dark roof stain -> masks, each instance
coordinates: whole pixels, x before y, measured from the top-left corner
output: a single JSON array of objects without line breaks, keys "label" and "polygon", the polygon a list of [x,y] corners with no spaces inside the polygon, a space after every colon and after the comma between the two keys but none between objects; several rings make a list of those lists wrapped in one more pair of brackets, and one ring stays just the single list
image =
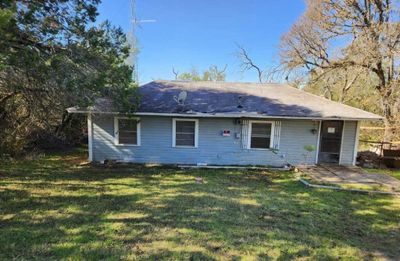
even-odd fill
[{"label": "dark roof stain", "polygon": [[[214,114],[229,113],[258,114],[270,116],[313,117],[346,118],[380,118],[380,116],[317,96],[284,84],[233,83],[225,82],[201,82],[179,81],[153,81],[140,87],[141,101],[139,112],[165,113],[185,113],[190,112],[199,113]],[[183,91],[187,92],[187,97],[183,105],[178,103],[175,98]]]}]

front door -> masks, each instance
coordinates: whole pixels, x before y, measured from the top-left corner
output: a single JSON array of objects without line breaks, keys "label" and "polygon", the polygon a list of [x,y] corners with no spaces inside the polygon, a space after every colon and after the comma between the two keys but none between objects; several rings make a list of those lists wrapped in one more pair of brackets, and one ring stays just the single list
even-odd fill
[{"label": "front door", "polygon": [[321,131],[320,136],[320,146],[319,150],[318,163],[330,163],[337,164],[339,163],[341,147],[341,143],[343,127],[343,121],[322,121]]}]

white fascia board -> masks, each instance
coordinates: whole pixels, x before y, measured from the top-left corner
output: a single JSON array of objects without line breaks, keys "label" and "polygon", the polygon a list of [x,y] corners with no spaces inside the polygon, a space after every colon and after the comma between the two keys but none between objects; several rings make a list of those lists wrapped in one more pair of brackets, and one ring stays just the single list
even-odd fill
[{"label": "white fascia board", "polygon": [[144,112],[130,113],[110,112],[92,111],[82,110],[78,110],[74,111],[70,110],[67,112],[71,113],[84,114],[90,113],[94,114],[117,115],[125,115],[148,116],[153,116],[176,117],[188,117],[211,118],[248,118],[271,119],[282,119],[305,120],[336,120],[359,121],[380,121],[384,118],[359,118],[337,117],[307,117],[285,116],[274,116],[258,114],[246,113],[237,114],[233,113],[217,113],[213,114],[207,113],[187,113],[183,114],[177,113],[158,113]]}]

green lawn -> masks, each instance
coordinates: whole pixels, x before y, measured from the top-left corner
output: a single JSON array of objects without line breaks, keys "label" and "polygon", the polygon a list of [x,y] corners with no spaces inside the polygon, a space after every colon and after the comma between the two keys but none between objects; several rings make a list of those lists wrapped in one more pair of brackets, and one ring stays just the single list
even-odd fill
[{"label": "green lawn", "polygon": [[[49,156],[38,160],[0,163],[0,259],[92,259],[185,260],[236,260],[245,259],[278,260],[299,259],[303,260],[372,259],[400,259],[400,199],[388,196],[373,196],[323,190],[310,190],[299,184],[290,172],[235,171],[229,170],[180,170],[171,168],[128,166],[115,168],[95,167],[79,164],[83,160],[81,152]],[[204,184],[196,184],[195,177],[203,177]]]},{"label": "green lawn", "polygon": [[371,169],[365,168],[366,171],[371,173],[375,173],[380,174],[378,173],[385,174],[386,174],[394,177],[398,179],[400,179],[400,170],[396,169]]}]

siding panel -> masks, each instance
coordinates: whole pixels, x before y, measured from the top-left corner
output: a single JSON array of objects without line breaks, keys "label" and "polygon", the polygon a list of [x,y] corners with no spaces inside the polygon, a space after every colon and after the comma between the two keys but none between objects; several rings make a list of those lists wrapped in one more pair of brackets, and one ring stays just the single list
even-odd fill
[{"label": "siding panel", "polygon": [[[241,139],[237,139],[236,132],[241,137],[242,126],[235,123],[234,119],[224,118],[199,118],[199,139],[198,148],[172,148],[172,117],[141,117],[141,146],[134,147],[114,145],[114,134],[113,116],[97,115],[93,118],[93,157],[95,161],[101,161],[107,159],[128,159],[138,163],[188,164],[206,163],[211,165],[260,165],[281,166],[286,163],[295,164],[305,164],[305,145],[312,145],[317,146],[318,135],[312,134],[311,129],[318,128],[318,123],[310,120],[282,120],[280,138],[279,150],[276,154],[269,150],[250,150],[242,147]],[[307,164],[314,164],[316,159],[316,152],[312,152],[307,158]],[[231,137],[222,137],[222,130],[231,130]]]},{"label": "siding panel", "polygon": [[340,164],[343,165],[351,165],[353,164],[354,154],[354,148],[356,145],[356,143],[357,121],[345,121],[344,125],[343,134],[342,139],[343,137],[341,151]]}]

